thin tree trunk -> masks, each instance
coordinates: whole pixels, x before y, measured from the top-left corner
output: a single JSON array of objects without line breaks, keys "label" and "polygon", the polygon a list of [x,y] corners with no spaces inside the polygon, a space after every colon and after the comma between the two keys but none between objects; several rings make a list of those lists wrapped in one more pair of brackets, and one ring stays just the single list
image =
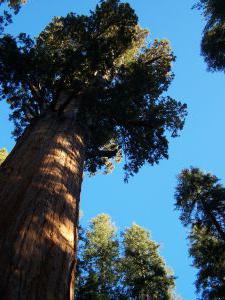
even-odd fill
[{"label": "thin tree trunk", "polygon": [[84,154],[85,150],[84,139],[80,129],[76,127],[75,121],[68,118],[59,119],[51,116],[39,120],[27,129],[9,156],[0,168],[0,300],[72,300],[74,296],[74,281],[75,257],[80,193],[83,173]]}]

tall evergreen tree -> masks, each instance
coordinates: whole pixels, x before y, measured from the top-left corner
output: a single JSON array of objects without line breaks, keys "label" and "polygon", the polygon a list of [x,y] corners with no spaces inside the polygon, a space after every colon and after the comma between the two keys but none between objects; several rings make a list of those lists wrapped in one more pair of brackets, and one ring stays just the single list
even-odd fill
[{"label": "tall evergreen tree", "polygon": [[193,266],[199,270],[197,276],[196,285],[198,294],[199,292],[202,300],[225,300],[225,245],[223,240],[213,234],[210,229],[201,225],[195,224],[189,237],[190,243],[190,249],[189,251],[190,255],[193,259]]},{"label": "tall evergreen tree", "polygon": [[1,148],[3,149],[0,149],[0,166],[6,158],[8,154],[6,149],[5,148]]},{"label": "tall evergreen tree", "polygon": [[225,299],[225,217],[225,188],[219,182],[218,178],[208,173],[204,173],[196,168],[190,168],[182,171],[178,178],[178,183],[175,194],[176,202],[176,207],[181,213],[180,219],[186,227],[188,224],[191,231],[189,237],[190,243],[190,247],[189,251],[190,255],[193,259],[193,266],[199,270],[197,276],[196,285],[197,291],[201,296],[202,300],[221,300]]},{"label": "tall evergreen tree", "polygon": [[190,170],[186,169],[182,171],[178,178],[178,184],[176,188],[175,196],[176,202],[176,209],[180,210],[181,213],[180,218],[185,226],[190,225],[194,225],[197,223],[207,227],[216,235],[218,235],[225,243],[225,188],[219,183],[219,179],[215,176],[208,173],[204,173],[197,168],[191,168]]},{"label": "tall evergreen tree", "polygon": [[92,220],[91,225],[88,229],[82,229],[81,239],[79,243],[78,263],[77,267],[78,271],[76,289],[76,299],[99,299],[103,300],[118,299],[122,300],[135,299],[143,300],[148,296],[150,300],[158,299],[156,300],[177,299],[174,293],[174,278],[166,266],[164,261],[158,252],[158,245],[151,240],[149,232],[137,225],[132,226],[123,232],[123,239],[118,239],[116,235],[115,226],[113,225],[109,216],[105,214],[101,214]]},{"label": "tall evergreen tree", "polygon": [[1,191],[0,234],[0,296],[4,299],[73,299],[74,274],[77,225],[81,185],[84,170],[94,173],[104,166],[110,166],[111,161],[122,155],[127,159],[124,168],[127,176],[135,174],[146,163],[152,165],[168,157],[168,130],[174,138],[183,127],[187,107],[165,94],[173,78],[171,68],[174,57],[167,41],[156,40],[149,46],[146,41],[147,32],[138,26],[138,19],[134,11],[129,5],[118,0],[107,0],[102,2],[87,16],[70,13],[67,17],[55,18],[34,41],[24,33],[15,38],[7,35],[0,39],[0,95],[10,104],[12,111],[11,118],[15,124],[15,137],[20,138],[1,169],[0,187]]},{"label": "tall evergreen tree", "polygon": [[123,275],[123,284],[127,298],[125,299],[144,299],[148,296],[151,300],[170,300],[174,299],[173,289],[174,287],[174,277],[167,268],[164,261],[158,252],[159,245],[150,239],[150,235],[148,231],[139,226],[134,224],[124,232],[124,258],[122,259]]},{"label": "tall evergreen tree", "polygon": [[214,71],[218,70],[221,71],[225,71],[225,0],[201,0],[194,6],[202,11],[204,16],[206,20],[206,25],[203,32],[203,36],[201,46],[203,55],[207,63],[210,70]]},{"label": "tall evergreen tree", "polygon": [[78,243],[82,245],[80,245],[78,270],[79,274],[77,282],[76,293],[76,300],[82,300],[91,299],[96,300],[113,299],[117,299],[118,296],[117,289],[119,278],[118,271],[119,249],[119,243],[116,234],[116,229],[109,216],[105,214],[101,214],[91,220],[90,227],[86,230],[82,240]]}]

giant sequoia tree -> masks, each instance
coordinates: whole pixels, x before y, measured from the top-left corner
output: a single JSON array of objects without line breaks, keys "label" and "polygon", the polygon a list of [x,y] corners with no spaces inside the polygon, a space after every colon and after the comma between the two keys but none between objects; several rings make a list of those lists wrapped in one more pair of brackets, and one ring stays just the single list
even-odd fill
[{"label": "giant sequoia tree", "polygon": [[0,96],[8,102],[12,110],[11,118],[15,124],[16,146],[1,167],[0,174],[1,203],[0,222],[0,294],[3,299],[73,299],[73,294],[77,220],[82,179],[84,170],[93,173],[105,166],[110,168],[111,161],[123,155],[125,159],[124,169],[127,177],[136,173],[146,163],[153,164],[158,163],[160,159],[168,157],[168,131],[175,138],[183,126],[186,113],[186,106],[165,95],[173,77],[171,67],[174,57],[167,41],[156,40],[149,46],[146,41],[147,31],[139,28],[136,14],[128,4],[121,3],[117,0],[106,0],[101,2],[89,16],[70,14],[65,17],[55,18],[35,40],[24,34],[14,37],[7,35],[0,39]]}]

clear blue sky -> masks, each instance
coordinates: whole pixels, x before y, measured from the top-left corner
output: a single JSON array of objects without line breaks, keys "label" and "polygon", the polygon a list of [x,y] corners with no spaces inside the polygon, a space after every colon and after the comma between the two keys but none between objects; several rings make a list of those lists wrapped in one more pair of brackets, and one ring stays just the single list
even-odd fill
[{"label": "clear blue sky", "polygon": [[[169,91],[170,95],[188,104],[188,116],[185,127],[179,138],[170,141],[170,159],[162,161],[155,167],[145,166],[137,176],[130,180],[129,184],[124,184],[121,166],[118,166],[115,172],[109,176],[98,175],[94,178],[85,177],[83,186],[81,207],[84,212],[83,222],[87,222],[91,217],[103,212],[110,214],[120,229],[130,225],[134,221],[152,232],[153,239],[161,244],[161,253],[165,258],[168,264],[174,271],[176,276],[177,292],[186,300],[196,300],[194,282],[196,270],[191,267],[191,260],[188,256],[188,250],[185,230],[181,225],[177,214],[174,210],[174,201],[173,196],[176,183],[176,176],[184,167],[196,166],[215,174],[224,181],[225,177],[225,140],[224,136],[225,126],[224,114],[225,110],[225,74],[219,73],[208,73],[200,53],[200,42],[203,25],[203,20],[198,11],[191,10],[194,1],[166,0],[130,0],[129,3],[135,8],[142,26],[150,29],[152,39],[157,38],[166,38],[170,40],[177,59],[174,65],[175,79]],[[97,0],[28,0],[28,4],[24,6],[19,15],[15,17],[13,25],[10,26],[9,31],[14,34],[21,32],[26,32],[32,35],[37,35],[54,16],[64,15],[68,12],[86,13],[95,6]],[[8,120],[9,109],[1,101],[0,106],[0,147],[6,147],[10,152],[15,142],[11,137],[12,125]]]}]

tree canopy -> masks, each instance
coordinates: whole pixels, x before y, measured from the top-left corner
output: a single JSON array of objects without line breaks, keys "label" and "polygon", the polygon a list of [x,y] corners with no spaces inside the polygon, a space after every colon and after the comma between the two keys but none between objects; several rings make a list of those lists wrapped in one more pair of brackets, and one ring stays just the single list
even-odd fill
[{"label": "tree canopy", "polygon": [[103,167],[112,168],[111,159],[119,160],[122,153],[125,158],[124,168],[127,176],[132,175],[138,171],[146,162],[152,165],[159,162],[161,158],[168,158],[168,131],[175,138],[183,127],[186,114],[186,105],[170,97],[165,94],[174,76],[171,70],[172,64],[175,58],[167,40],[156,40],[149,44],[147,40],[148,33],[146,29],[141,29],[138,24],[138,19],[133,9],[126,3],[121,3],[117,0],[102,1],[88,16],[71,13],[64,17],[56,17],[35,40],[24,34],[15,37],[6,35],[0,39],[0,78],[1,84],[0,95],[10,104],[12,111],[11,118],[15,124],[14,136],[19,137],[27,126],[40,118],[51,115],[58,119],[64,115],[76,115],[77,122],[87,135],[86,156],[86,170],[92,173]]},{"label": "tree canopy", "polygon": [[197,168],[191,168],[190,170],[186,169],[182,171],[178,178],[178,184],[176,188],[175,196],[176,202],[176,207],[181,213],[180,218],[185,226],[189,225],[193,225],[197,223],[201,224],[209,228],[217,235],[219,235],[225,242],[225,188],[219,183],[219,179],[215,176],[211,174],[203,172]]},{"label": "tree canopy", "polygon": [[134,224],[123,233],[124,258],[122,258],[123,276],[123,280],[127,297],[127,299],[138,299],[139,296],[149,296],[153,299],[159,299],[170,300],[174,299],[174,277],[171,271],[166,266],[164,261],[158,252],[159,245],[150,239],[150,235],[148,231],[136,224]]},{"label": "tree canopy", "polygon": [[22,3],[23,4],[27,2],[27,0],[0,0],[0,5],[5,4],[6,4],[11,8],[12,8],[16,10],[18,10]]},{"label": "tree canopy", "polygon": [[151,240],[149,232],[143,228],[135,224],[123,231],[122,236],[122,240],[118,238],[116,228],[107,214],[101,214],[91,220],[90,226],[86,229],[80,230],[80,238],[78,256],[78,267],[77,265],[78,276],[76,294],[76,299],[84,300],[85,299],[122,299],[140,299],[137,297],[144,297],[149,296],[153,299],[174,300],[176,296],[174,292],[174,277],[167,267],[164,261],[158,252],[159,245]]},{"label": "tree canopy", "polygon": [[204,16],[206,20],[206,25],[203,32],[203,36],[201,46],[203,55],[207,63],[210,70],[214,71],[218,70],[221,71],[225,71],[225,2],[222,0],[200,0],[195,7],[196,7],[202,11]]},{"label": "tree canopy", "polygon": [[175,195],[176,203],[176,207],[180,212],[180,218],[184,225],[189,227],[190,231],[189,238],[190,246],[189,251],[190,255],[193,259],[193,266],[198,269],[196,284],[197,291],[201,296],[201,300],[225,299],[225,282],[224,278],[225,270],[225,212],[225,188],[219,183],[219,179],[215,176],[209,173],[205,173],[197,168],[184,169],[179,176]]},{"label": "tree canopy", "polygon": [[225,299],[225,281],[224,277],[225,271],[225,245],[223,240],[222,240],[206,227],[198,224],[196,224],[192,229],[191,233],[189,237],[190,243],[190,249],[189,251],[190,255],[193,259],[193,266],[199,270],[197,276],[196,284],[197,292],[200,293],[202,300],[212,300]]},{"label": "tree canopy", "polygon": [[118,292],[117,287],[119,279],[118,269],[119,243],[116,234],[116,229],[109,216],[105,214],[101,214],[91,220],[90,227],[86,230],[80,228],[80,236],[78,256],[78,262],[77,269],[78,273],[76,289],[76,299],[80,300],[91,299],[116,299],[118,296]]},{"label": "tree canopy", "polygon": [[[2,34],[4,30],[4,27],[8,25],[8,24],[12,22],[12,12],[15,14],[19,12],[21,5],[27,2],[27,0],[0,0],[0,34]],[[8,6],[5,6],[6,5]]]}]

